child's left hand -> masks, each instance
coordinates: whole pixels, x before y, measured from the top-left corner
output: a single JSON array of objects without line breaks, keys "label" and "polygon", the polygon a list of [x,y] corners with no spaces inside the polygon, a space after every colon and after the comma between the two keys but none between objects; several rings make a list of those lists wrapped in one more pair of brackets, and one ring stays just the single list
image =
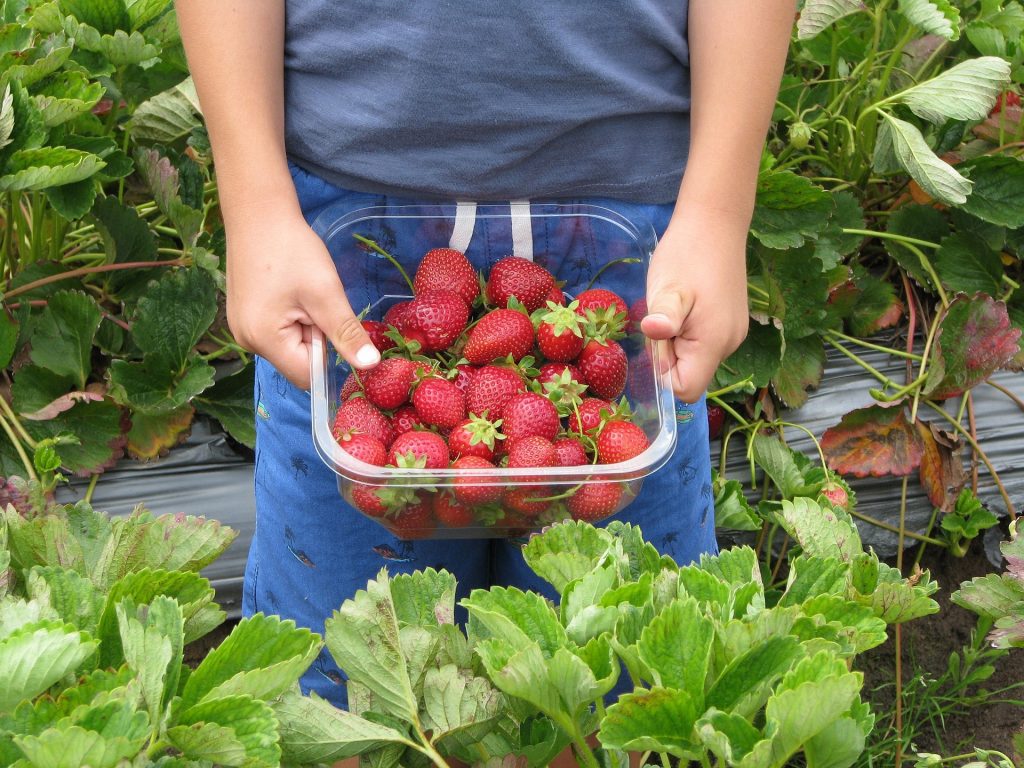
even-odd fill
[{"label": "child's left hand", "polygon": [[641,326],[646,336],[661,343],[662,359],[671,367],[674,393],[685,402],[695,402],[703,395],[719,364],[737,348],[746,336],[748,325],[748,311],[745,255],[749,216],[737,212],[690,207],[677,211],[654,253],[648,273],[647,290],[648,313]]}]

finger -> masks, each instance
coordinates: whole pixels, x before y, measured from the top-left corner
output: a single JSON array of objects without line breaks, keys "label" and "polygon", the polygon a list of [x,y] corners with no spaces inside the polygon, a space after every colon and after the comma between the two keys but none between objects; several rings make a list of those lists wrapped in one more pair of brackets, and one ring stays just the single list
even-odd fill
[{"label": "finger", "polygon": [[676,396],[687,403],[697,402],[704,394],[716,371],[720,362],[719,355],[708,348],[697,343],[677,338],[674,344],[676,362],[673,374],[673,382]]},{"label": "finger", "polygon": [[648,312],[641,322],[641,329],[647,337],[656,340],[670,339],[679,334],[692,307],[692,302],[685,291],[675,289],[655,289],[648,297]]},{"label": "finger", "polygon": [[363,370],[372,368],[380,362],[380,354],[351,308],[340,282],[335,282],[307,299],[306,310],[314,324],[321,329],[339,353],[353,368]]},{"label": "finger", "polygon": [[279,331],[277,337],[278,343],[273,350],[266,350],[261,353],[290,383],[303,390],[310,390],[310,347],[308,342],[309,326],[297,322]]}]

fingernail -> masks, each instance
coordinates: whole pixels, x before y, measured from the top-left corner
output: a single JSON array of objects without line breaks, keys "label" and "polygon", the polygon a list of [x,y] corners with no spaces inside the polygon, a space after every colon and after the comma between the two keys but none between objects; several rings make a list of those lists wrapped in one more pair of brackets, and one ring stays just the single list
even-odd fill
[{"label": "fingernail", "polygon": [[668,316],[662,313],[654,313],[649,315],[648,313],[647,318],[654,319],[659,319],[664,321],[669,322]]},{"label": "fingernail", "polygon": [[359,349],[356,354],[356,362],[361,366],[370,366],[376,364],[380,358],[379,350],[372,344],[366,344]]}]

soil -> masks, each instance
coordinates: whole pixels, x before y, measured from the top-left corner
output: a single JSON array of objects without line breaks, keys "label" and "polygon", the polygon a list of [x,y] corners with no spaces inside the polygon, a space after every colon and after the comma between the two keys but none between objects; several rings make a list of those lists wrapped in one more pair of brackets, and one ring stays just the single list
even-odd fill
[{"label": "soil", "polygon": [[184,664],[194,669],[205,657],[209,652],[221,644],[238,623],[238,619],[229,619],[212,631],[185,647],[183,655]]},{"label": "soil", "polygon": [[[965,753],[976,747],[1000,751],[1012,757],[1012,736],[1024,729],[1024,686],[989,697],[984,694],[1024,683],[1024,649],[1014,649],[1005,655],[985,660],[996,668],[988,680],[957,692],[949,682],[938,687],[939,696],[926,695],[920,678],[940,680],[949,667],[950,654],[971,646],[973,632],[978,624],[976,615],[951,603],[949,598],[962,582],[993,572],[993,566],[986,560],[980,541],[975,541],[964,558],[957,558],[938,548],[926,549],[922,565],[941,586],[934,598],[942,606],[939,613],[907,623],[902,629],[903,655],[903,678],[906,692],[920,693],[909,698],[904,720],[912,729],[906,732],[917,751],[938,753],[946,757]],[[874,741],[892,726],[895,672],[894,640],[891,635],[888,642],[858,658],[856,666],[865,673],[864,698],[870,699],[876,718]],[[905,566],[912,563],[915,553],[911,551],[906,555]],[[937,711],[937,705],[947,710],[941,714]]]}]

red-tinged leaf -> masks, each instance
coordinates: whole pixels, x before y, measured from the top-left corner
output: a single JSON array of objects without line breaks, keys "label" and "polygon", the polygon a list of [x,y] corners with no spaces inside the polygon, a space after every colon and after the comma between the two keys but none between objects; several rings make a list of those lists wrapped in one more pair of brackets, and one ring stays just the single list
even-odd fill
[{"label": "red-tinged leaf", "polygon": [[24,425],[32,437],[37,440],[71,434],[79,439],[78,444],[63,444],[57,449],[64,466],[78,476],[84,477],[101,472],[113,466],[123,456],[128,424],[124,411],[109,399],[94,402],[88,401],[75,403],[71,408],[46,421],[29,421]]},{"label": "red-tinged leaf", "polygon": [[935,339],[934,350],[925,389],[925,395],[937,400],[959,396],[987,378],[995,371],[1009,363],[1018,352],[1021,331],[1012,325],[1004,302],[995,300],[985,294],[976,294],[972,297],[959,293],[943,313]]},{"label": "red-tinged leaf", "polygon": [[847,413],[838,426],[826,430],[821,441],[821,446],[831,468],[843,475],[849,474],[857,477],[876,476],[907,476],[920,466],[924,450],[919,433],[907,419],[906,412],[902,406],[886,407],[877,405]]},{"label": "red-tinged leaf", "polygon": [[944,513],[953,512],[958,497],[966,483],[967,477],[961,457],[962,441],[954,434],[939,429],[930,423],[917,419],[916,426],[922,442],[923,454],[919,472],[920,480],[932,504]]},{"label": "red-tinged leaf", "polygon": [[74,391],[55,399],[40,409],[30,413],[21,414],[23,418],[35,421],[44,421],[54,418],[59,414],[69,410],[78,402],[98,402],[103,400],[103,393],[84,391]]},{"label": "red-tinged leaf", "polygon": [[147,460],[157,458],[166,454],[168,450],[187,438],[193,419],[194,409],[190,404],[168,413],[153,414],[133,413],[132,426],[128,434],[127,450],[129,454],[135,458]]}]

